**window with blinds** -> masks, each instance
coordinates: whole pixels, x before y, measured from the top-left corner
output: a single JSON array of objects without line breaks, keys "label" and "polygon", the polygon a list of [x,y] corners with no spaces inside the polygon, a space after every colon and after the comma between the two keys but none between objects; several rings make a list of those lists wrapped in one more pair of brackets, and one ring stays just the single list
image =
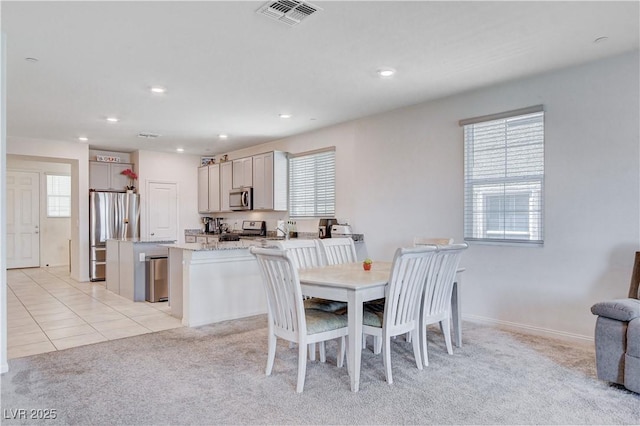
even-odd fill
[{"label": "window with blinds", "polygon": [[464,240],[475,241],[513,242],[542,244],[544,239],[544,112],[541,105],[520,110],[460,121],[464,129]]},{"label": "window with blinds", "polygon": [[291,156],[289,160],[289,217],[333,217],[335,213],[335,147],[328,150],[318,151]]},{"label": "window with blinds", "polygon": [[64,175],[59,175],[47,174],[47,217],[71,217],[71,180],[70,176]]}]

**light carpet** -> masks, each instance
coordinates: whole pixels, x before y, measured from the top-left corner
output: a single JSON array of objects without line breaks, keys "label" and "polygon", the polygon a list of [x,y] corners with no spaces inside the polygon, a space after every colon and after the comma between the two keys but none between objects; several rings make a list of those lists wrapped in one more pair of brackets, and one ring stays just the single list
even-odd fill
[{"label": "light carpet", "polygon": [[[442,336],[436,327],[429,334],[429,366],[420,372],[415,365],[411,345],[399,337],[392,345],[393,386],[385,383],[381,356],[374,355],[370,349],[363,351],[360,392],[351,392],[346,368],[336,368],[335,361],[337,345],[331,341],[327,349],[327,363],[308,362],[304,393],[296,394],[297,349],[279,340],[274,371],[268,378],[264,373],[266,358],[266,315],[191,329],[181,328],[18,359],[9,361],[10,371],[2,377],[1,390],[2,424],[380,424],[640,424],[640,395],[596,380],[593,350],[559,341],[510,332],[464,322],[464,347],[454,349],[454,355],[447,355]],[[56,409],[56,420],[43,420],[10,418],[19,409]]]}]

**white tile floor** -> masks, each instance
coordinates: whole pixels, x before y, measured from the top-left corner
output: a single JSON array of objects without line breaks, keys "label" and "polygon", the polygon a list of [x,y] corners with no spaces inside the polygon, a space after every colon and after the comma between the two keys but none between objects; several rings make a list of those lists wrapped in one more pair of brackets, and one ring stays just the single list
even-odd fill
[{"label": "white tile floor", "polygon": [[169,315],[169,308],[167,302],[152,303],[144,302],[132,302],[107,290],[104,282],[89,283],[76,281],[70,278],[67,267],[16,269],[7,271],[8,348],[8,358],[10,359],[127,337],[174,328],[181,327],[181,321]]}]

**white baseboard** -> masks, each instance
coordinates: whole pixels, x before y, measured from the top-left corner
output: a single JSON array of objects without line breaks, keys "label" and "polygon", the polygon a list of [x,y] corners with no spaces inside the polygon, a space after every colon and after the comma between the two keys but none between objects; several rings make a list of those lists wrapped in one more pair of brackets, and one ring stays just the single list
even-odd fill
[{"label": "white baseboard", "polygon": [[9,372],[8,363],[2,363],[4,364],[0,365],[0,374],[3,374]]},{"label": "white baseboard", "polygon": [[497,328],[502,328],[508,330],[516,331],[539,336],[559,339],[586,346],[593,346],[594,342],[593,336],[587,336],[571,333],[550,329],[524,324],[484,317],[473,315],[463,315],[463,320],[466,321],[493,326]]}]

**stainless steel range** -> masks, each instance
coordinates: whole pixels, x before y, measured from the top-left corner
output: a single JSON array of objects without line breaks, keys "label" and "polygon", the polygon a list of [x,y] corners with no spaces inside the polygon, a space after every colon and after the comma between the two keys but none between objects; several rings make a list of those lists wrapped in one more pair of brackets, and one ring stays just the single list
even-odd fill
[{"label": "stainless steel range", "polygon": [[219,236],[219,241],[239,241],[240,237],[266,237],[266,221],[243,221],[242,230],[241,232],[224,233]]}]

